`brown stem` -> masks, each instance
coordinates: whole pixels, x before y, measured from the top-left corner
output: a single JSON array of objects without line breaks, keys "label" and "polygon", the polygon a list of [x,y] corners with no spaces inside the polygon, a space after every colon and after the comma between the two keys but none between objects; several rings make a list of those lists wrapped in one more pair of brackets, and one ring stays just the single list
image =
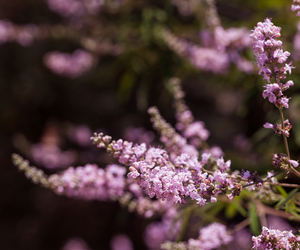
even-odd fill
[{"label": "brown stem", "polygon": [[[283,134],[284,143],[286,152],[287,154],[289,160],[290,158],[289,148],[288,145],[287,138],[285,134]],[[280,116],[281,117],[282,129],[284,129],[284,119],[283,112],[283,108],[279,108]],[[291,164],[290,165],[291,167]]]},{"label": "brown stem", "polygon": [[300,188],[300,185],[296,184],[284,183],[276,183],[266,182],[263,184],[266,184],[274,186],[278,186],[291,187],[296,187]]}]

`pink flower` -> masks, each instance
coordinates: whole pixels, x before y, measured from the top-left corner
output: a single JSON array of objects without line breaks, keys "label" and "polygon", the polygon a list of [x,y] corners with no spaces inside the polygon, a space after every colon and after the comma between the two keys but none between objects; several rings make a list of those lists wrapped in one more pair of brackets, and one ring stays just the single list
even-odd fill
[{"label": "pink flower", "polygon": [[289,163],[293,165],[294,168],[295,166],[295,168],[299,166],[299,165],[298,161],[292,160],[288,160]]},{"label": "pink flower", "polygon": [[270,123],[266,123],[263,125],[265,128],[274,129],[274,125]]}]

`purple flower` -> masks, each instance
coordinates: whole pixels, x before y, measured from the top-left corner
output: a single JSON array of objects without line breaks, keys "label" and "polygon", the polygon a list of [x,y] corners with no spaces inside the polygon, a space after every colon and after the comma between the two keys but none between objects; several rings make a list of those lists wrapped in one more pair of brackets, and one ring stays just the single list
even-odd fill
[{"label": "purple flower", "polygon": [[282,94],[281,89],[278,84],[274,83],[276,84],[268,84],[264,86],[267,89],[263,91],[263,95],[264,99],[269,98],[269,100],[272,104],[273,103],[277,100],[277,96],[281,96]]},{"label": "purple flower", "polygon": [[190,239],[188,242],[189,249],[193,249],[210,250],[218,248],[222,246],[222,245],[226,245],[234,238],[226,233],[226,226],[223,225],[215,222],[199,230],[199,239],[195,240],[196,239]]},{"label": "purple flower", "polygon": [[223,157],[222,156],[219,160],[218,158],[216,162],[221,171],[221,172],[225,172],[226,170],[230,168],[231,162],[229,159],[225,164]]},{"label": "purple flower", "polygon": [[289,81],[285,84],[281,83],[281,80],[286,78],[287,73],[291,74],[291,70],[294,68],[291,64],[291,62],[287,63],[286,62],[290,54],[288,51],[282,51],[282,42],[276,39],[280,36],[280,27],[274,26],[270,19],[266,18],[264,23],[259,22],[255,28],[250,36],[252,39],[253,44],[253,48],[258,65],[260,69],[259,74],[263,74],[265,79],[270,83],[271,78],[275,81],[273,84],[268,84],[263,87],[267,88],[263,91],[263,96],[265,99],[268,98],[270,102],[275,104],[279,108],[283,107],[288,108],[288,98],[284,97],[282,92],[286,90],[293,85],[293,81]]},{"label": "purple flower", "polygon": [[289,108],[289,104],[288,103],[290,98],[288,98],[285,96],[282,97],[276,101],[276,105],[277,105],[281,107]]},{"label": "purple flower", "polygon": [[299,165],[298,161],[292,160],[288,160],[289,163],[293,165],[294,168],[295,166],[295,168],[299,166]]},{"label": "purple flower", "polygon": [[131,241],[129,237],[123,234],[118,234],[120,235],[117,235],[112,238],[110,243],[111,247],[112,250],[133,250],[133,246]]},{"label": "purple flower", "polygon": [[261,235],[252,237],[253,245],[252,249],[259,250],[271,249],[286,250],[290,250],[299,249],[300,245],[300,238],[299,236],[295,236],[291,231],[283,231],[272,229],[270,229],[264,226],[262,229],[262,231]]},{"label": "purple flower", "polygon": [[270,179],[273,184],[275,182],[275,178],[271,176],[275,175],[274,174],[274,171],[273,170],[269,172],[267,172],[267,178],[271,178]]},{"label": "purple flower", "polygon": [[249,170],[245,171],[243,170],[241,174],[241,175],[244,179],[248,179],[251,175]]},{"label": "purple flower", "polygon": [[266,123],[263,125],[265,127],[263,128],[274,129],[274,125],[270,123]]},{"label": "purple flower", "polygon": [[44,56],[44,62],[47,67],[56,74],[57,74],[72,78],[76,78],[80,76],[92,68],[95,64],[95,59],[93,55],[88,52],[81,49],[78,49],[71,54],[58,52],[59,51],[49,52]]}]

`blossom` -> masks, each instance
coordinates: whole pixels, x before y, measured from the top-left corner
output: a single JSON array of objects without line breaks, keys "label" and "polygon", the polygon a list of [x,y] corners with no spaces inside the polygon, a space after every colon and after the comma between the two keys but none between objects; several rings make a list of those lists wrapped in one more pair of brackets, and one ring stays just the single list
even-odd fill
[{"label": "blossom", "polygon": [[53,189],[59,194],[63,194],[69,197],[73,197],[88,200],[102,200],[115,199],[122,196],[124,193],[125,181],[124,177],[126,172],[125,168],[115,164],[108,165],[105,170],[100,168],[94,164],[87,164],[86,166],[80,167],[75,168],[71,167],[64,171],[62,174],[58,175],[57,174],[49,176],[49,181],[52,185]]},{"label": "blossom", "polygon": [[272,229],[270,229],[264,226],[262,229],[262,231],[261,235],[252,237],[253,245],[252,249],[259,250],[271,249],[286,250],[290,250],[299,249],[300,245],[300,237],[293,234],[292,231],[283,231]]},{"label": "blossom", "polygon": [[266,123],[263,125],[265,128],[274,129],[274,125],[270,123],[266,122],[268,123]]},{"label": "blossom", "polygon": [[113,237],[110,242],[111,248],[113,250],[133,250],[133,245],[129,237],[123,234],[120,234]]},{"label": "blossom", "polygon": [[[289,51],[283,51],[282,46],[282,42],[276,39],[281,35],[280,32],[281,28],[274,25],[273,24],[270,19],[267,18],[263,23],[259,22],[252,32],[250,36],[252,38],[253,48],[258,65],[260,69],[258,74],[263,74],[265,79],[271,84],[264,85],[265,89],[266,88],[263,92],[263,97],[268,99],[270,102],[275,104],[277,108],[289,107],[288,103],[289,99],[285,96],[283,96],[283,92],[293,85],[293,81],[287,81],[284,85],[281,81],[286,78],[287,73],[291,74],[291,70],[294,68],[291,63],[285,63],[290,55]],[[275,83],[270,83],[271,78],[274,79]]]},{"label": "blossom", "polygon": [[295,168],[299,166],[299,162],[294,160],[288,160],[289,163],[293,165],[294,168],[295,166]]},{"label": "blossom", "polygon": [[294,11],[298,11],[296,15],[296,16],[300,16],[300,10],[299,12],[300,8],[300,4],[299,0],[294,0],[294,3],[291,7],[291,9],[294,13]]},{"label": "blossom", "polygon": [[267,172],[267,178],[271,178],[270,179],[273,184],[275,181],[275,177],[271,177],[274,175],[274,171],[273,170],[269,172]]},{"label": "blossom", "polygon": [[95,64],[95,59],[93,55],[88,52],[81,49],[78,49],[71,54],[58,52],[59,51],[48,52],[44,57],[44,62],[47,67],[56,74],[61,75],[72,78],[76,78],[80,76],[92,68]]}]

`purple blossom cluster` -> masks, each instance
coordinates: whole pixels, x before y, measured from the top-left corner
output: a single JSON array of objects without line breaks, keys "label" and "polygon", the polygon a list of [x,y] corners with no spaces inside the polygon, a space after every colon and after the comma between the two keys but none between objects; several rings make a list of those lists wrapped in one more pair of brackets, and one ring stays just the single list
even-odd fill
[{"label": "purple blossom cluster", "polygon": [[[276,39],[281,36],[280,32],[281,28],[274,25],[273,24],[270,19],[267,18],[263,23],[260,21],[252,32],[250,36],[253,42],[253,48],[258,65],[260,69],[258,74],[263,74],[265,79],[270,83],[264,86],[263,96],[266,100],[266,98],[278,108],[288,108],[289,97],[283,96],[283,92],[287,90],[290,86],[294,85],[292,80],[287,81],[284,85],[281,81],[285,79],[287,73],[291,74],[291,70],[294,68],[291,63],[286,63],[286,61],[291,54],[287,51],[283,52],[282,47],[282,42]],[[274,83],[271,84],[269,79],[274,79]]]},{"label": "purple blossom cluster", "polygon": [[[148,225],[144,233],[144,239],[147,246],[150,250],[153,250],[160,249],[160,245],[165,242],[165,241],[170,240],[174,241],[177,236],[180,229],[182,223],[182,219],[178,219],[179,217],[178,211],[173,207],[166,211],[166,212],[163,216],[161,221],[157,222],[154,222]],[[177,222],[176,220],[177,217]]]},{"label": "purple blossom cluster", "polygon": [[92,136],[92,132],[90,128],[86,125],[82,125],[84,124],[75,126],[70,125],[70,126],[67,131],[67,132],[69,139],[78,145],[82,147],[85,147],[90,146],[90,137]]},{"label": "purple blossom cluster", "polygon": [[94,56],[88,52],[81,49],[78,49],[71,54],[58,52],[59,51],[49,52],[44,56],[44,62],[47,67],[56,74],[72,78],[76,78],[80,76],[92,68],[96,64],[96,60]]},{"label": "purple blossom cluster", "polygon": [[[173,203],[185,203],[185,198],[189,196],[192,200],[196,200],[199,205],[205,205],[207,201],[205,197],[209,197],[212,202],[217,201],[218,194],[225,194],[228,198],[232,200],[234,196],[239,195],[242,189],[241,185],[237,183],[235,179],[230,177],[227,172],[230,166],[230,161],[225,162],[223,158],[218,159],[215,161],[209,157],[212,155],[205,153],[202,154],[202,160],[199,162],[196,156],[190,156],[184,153],[179,156],[172,162],[169,157],[168,153],[162,149],[153,147],[147,148],[145,144],[135,145],[129,142],[121,140],[110,142],[112,138],[101,133],[91,138],[95,145],[105,148],[122,164],[128,165],[130,172],[128,175],[129,178],[135,179],[145,193],[151,198],[155,196],[160,199],[170,201]],[[217,169],[213,174],[209,174],[202,168],[206,165],[215,164]]]},{"label": "purple blossom cluster", "polygon": [[296,16],[300,16],[300,0],[294,0],[293,3],[292,7],[291,5],[291,10],[294,11],[298,11],[296,15]]},{"label": "purple blossom cluster", "polygon": [[255,189],[253,184],[256,184],[256,187],[260,188],[262,186],[263,182],[262,178],[258,175],[257,171],[256,171],[253,173],[251,175],[249,170],[243,171],[245,170],[242,170],[241,175],[241,177],[247,180],[247,184],[245,185],[249,185],[252,190],[254,190]]},{"label": "purple blossom cluster", "polygon": [[165,250],[179,249],[182,250],[194,250],[199,249],[204,250],[221,249],[220,247],[227,245],[227,244],[233,240],[233,237],[226,232],[226,226],[223,225],[215,222],[205,227],[201,228],[199,232],[199,237],[196,239],[192,239],[194,238],[189,239],[187,243],[183,242],[181,242],[177,243],[168,241],[161,245],[161,248]]},{"label": "purple blossom cluster", "polygon": [[68,240],[63,247],[62,250],[90,250],[90,248],[85,241],[81,238],[72,238]]},{"label": "purple blossom cluster", "polygon": [[111,11],[115,11],[121,7],[122,6],[123,6],[126,1],[127,0],[109,0],[111,1],[105,0],[47,0],[48,5],[51,10],[66,18],[70,18],[70,19],[78,17],[83,17],[89,15],[94,15],[98,14],[103,7],[109,8]]},{"label": "purple blossom cluster", "polygon": [[[185,94],[181,87],[181,83],[180,79],[174,77],[170,79],[169,83],[172,93],[174,97],[174,105],[176,112],[175,116],[176,120],[176,126],[175,124],[176,129],[182,133],[182,137],[186,140],[187,144],[180,153],[187,153],[190,155],[194,155],[198,156],[198,152],[195,154],[193,154],[194,149],[200,149],[201,147],[205,148],[207,153],[210,153],[213,157],[217,158],[222,157],[224,153],[219,147],[215,146],[211,147],[204,147],[206,141],[209,137],[210,133],[205,127],[205,123],[201,121],[195,121],[194,117],[191,111],[185,103],[184,98]],[[156,126],[154,126],[158,131],[162,133]],[[171,151],[172,154],[175,151]],[[162,118],[159,119],[162,120]]]},{"label": "purple blossom cluster", "polygon": [[10,21],[6,20],[0,20],[0,45],[1,43],[12,42],[16,42],[23,46],[27,46],[31,45],[32,42],[34,37],[37,33],[38,32],[38,28],[37,26],[33,24],[23,25],[24,26],[14,24]]},{"label": "purple blossom cluster", "polygon": [[[153,122],[153,127],[161,134],[160,141],[164,144],[165,148],[166,151],[170,154],[170,158],[173,159],[177,157],[179,155],[183,153],[188,153],[189,155],[198,156],[199,154],[198,150],[193,145],[189,144],[186,137],[176,132],[176,130],[168,123],[163,119],[158,110],[157,107],[150,107],[148,110],[149,115],[150,113],[152,124]],[[197,132],[200,133],[200,131]]]},{"label": "purple blossom cluster", "polygon": [[62,174],[58,175],[54,174],[49,177],[49,181],[52,187],[56,193],[65,195],[69,197],[74,197],[87,200],[115,200],[120,197],[124,194],[124,188],[125,184],[124,177],[126,170],[125,168],[115,164],[109,165],[104,169],[99,168],[96,164],[88,164],[83,167],[79,167],[75,168],[71,167],[64,171]]},{"label": "purple blossom cluster", "polygon": [[274,134],[277,134],[279,136],[283,134],[287,137],[289,137],[290,133],[288,132],[291,130],[292,126],[287,118],[283,123],[284,124],[284,128],[282,128],[282,124],[276,124],[274,125],[270,123],[266,123],[263,125],[264,127],[269,129],[273,129]]},{"label": "purple blossom cluster", "polygon": [[209,250],[217,248],[223,245],[227,245],[230,241],[232,241],[233,237],[227,234],[226,230],[226,226],[215,222],[205,227],[200,229],[199,234],[199,238],[195,240],[196,239],[190,239],[188,242],[189,247],[193,249],[193,248],[197,248],[197,247],[203,250]]},{"label": "purple blossom cluster", "polygon": [[31,149],[31,153],[34,161],[38,164],[48,169],[56,169],[65,168],[69,166],[74,162],[76,158],[76,154],[74,151],[70,150],[62,151],[57,145],[51,144],[35,143],[37,144],[32,145]]},{"label": "purple blossom cluster", "polygon": [[263,226],[261,235],[252,237],[253,245],[252,249],[259,250],[275,249],[278,250],[295,250],[300,249],[300,237],[293,234],[292,231],[283,231],[271,229],[264,227]]},{"label": "purple blossom cluster", "polygon": [[286,154],[280,153],[278,154],[273,154],[273,159],[272,163],[275,168],[278,167],[282,170],[288,170],[289,168],[289,164],[293,165],[293,167],[297,168],[299,164],[298,161],[289,159]]},{"label": "purple blossom cluster", "polygon": [[251,42],[248,35],[250,33],[244,28],[231,28],[227,30],[220,26],[218,26],[212,35],[208,30],[201,33],[202,42],[204,46],[200,47],[200,46],[179,38],[178,38],[166,29],[162,31],[162,37],[166,44],[179,55],[187,58],[197,68],[219,74],[223,74],[226,73],[231,63],[235,63],[239,69],[247,73],[251,73],[253,70],[252,64],[248,60],[241,56],[239,52],[250,46]]},{"label": "purple blossom cluster", "polygon": [[13,155],[14,164],[18,166],[20,170],[25,172],[26,177],[32,180],[36,184],[40,184],[45,187],[51,189],[59,195],[63,195],[74,198],[89,200],[112,201],[110,200],[118,201],[123,206],[128,207],[128,211],[136,211],[138,214],[147,218],[151,217],[156,214],[163,214],[172,207],[172,203],[167,201],[157,200],[151,200],[149,197],[145,196],[140,186],[131,180],[125,178],[126,172],[126,168],[115,164],[109,165],[104,169],[100,168],[94,164],[88,164],[82,167],[70,167],[61,173],[48,176],[41,170],[29,165],[28,161],[24,160],[19,155]]},{"label": "purple blossom cluster", "polygon": [[118,234],[112,238],[110,242],[111,250],[134,250],[133,245],[130,239],[127,235],[123,234]]}]

